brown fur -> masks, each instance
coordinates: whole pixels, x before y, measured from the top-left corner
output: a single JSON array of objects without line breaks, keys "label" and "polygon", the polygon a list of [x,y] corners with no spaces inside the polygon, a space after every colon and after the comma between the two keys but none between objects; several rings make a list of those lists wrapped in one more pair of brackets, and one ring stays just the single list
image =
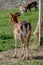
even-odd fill
[{"label": "brown fur", "polygon": [[[27,34],[22,34],[22,32],[21,32],[21,25],[23,25],[23,24],[28,24],[27,21],[18,22],[18,19],[17,19],[19,15],[18,13],[12,13],[10,14],[11,21],[14,23],[14,38],[15,38],[15,45],[17,41],[17,38],[20,39],[21,42],[22,43],[23,49],[24,51],[23,51],[23,59],[25,59],[25,57],[28,58],[28,46],[29,46],[29,41],[30,41],[31,31],[33,29],[30,27],[30,29],[28,30],[28,37]],[[24,39],[27,39],[27,44],[24,41],[26,41]],[[29,24],[29,26],[32,26]],[[15,53],[15,56],[17,53]],[[16,47],[16,45],[15,46]],[[16,52],[16,51],[15,51]]]},{"label": "brown fur", "polygon": [[35,1],[32,2],[27,5],[27,10],[31,10],[31,8],[35,7],[33,8],[37,9],[37,2]]},{"label": "brown fur", "polygon": [[27,11],[27,7],[25,6],[20,6],[19,9],[21,13],[22,14]]}]

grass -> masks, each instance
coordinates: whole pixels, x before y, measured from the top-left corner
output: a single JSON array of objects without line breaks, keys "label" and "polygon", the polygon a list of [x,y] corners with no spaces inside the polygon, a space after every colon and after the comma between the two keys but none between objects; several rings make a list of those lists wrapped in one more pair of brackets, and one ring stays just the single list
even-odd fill
[{"label": "grass", "polygon": [[7,62],[6,63],[4,62],[5,63],[1,62],[0,65],[4,65],[2,64],[7,65],[43,65],[43,62],[41,61],[20,61],[15,63]]},{"label": "grass", "polygon": [[39,61],[32,61],[30,62],[26,61],[22,61],[24,62],[19,62],[14,65],[43,65],[43,63],[41,61],[39,64]]},{"label": "grass", "polygon": [[[15,48],[15,45],[13,33],[13,26],[12,22],[9,22],[10,11],[11,12],[15,12],[13,11],[18,12],[19,10],[18,9],[14,9],[12,10],[0,10],[0,52],[2,52],[6,50],[13,49]],[[34,11],[36,10],[32,10],[30,11],[25,13],[18,18],[19,21],[26,20],[31,23],[32,29],[31,39],[30,40],[30,44],[33,44],[34,42],[34,38],[33,33],[36,27],[38,19],[38,10]],[[41,61],[34,61],[28,62],[30,61],[25,61],[21,62],[23,61],[18,61],[17,63],[7,62],[0,62],[0,65],[4,65],[2,64],[7,65],[43,65],[43,62]],[[17,47],[20,48],[21,46],[20,42],[19,44],[18,42]],[[42,9],[42,15],[43,13],[43,7]]]},{"label": "grass", "polygon": [[[15,45],[13,33],[13,26],[12,22],[9,22],[9,17],[11,12],[18,12],[20,10],[16,9],[12,9],[14,10],[0,10],[0,52],[11,49],[14,49]],[[32,10],[30,11],[25,13],[18,18],[19,21],[26,20],[31,23],[32,29],[32,33],[30,41],[30,44],[33,44],[34,40],[34,38],[33,33],[36,27],[38,19],[38,10],[34,11],[36,10]],[[17,46],[18,48],[22,46],[18,43]],[[42,8],[42,12],[43,14],[43,10]]]}]

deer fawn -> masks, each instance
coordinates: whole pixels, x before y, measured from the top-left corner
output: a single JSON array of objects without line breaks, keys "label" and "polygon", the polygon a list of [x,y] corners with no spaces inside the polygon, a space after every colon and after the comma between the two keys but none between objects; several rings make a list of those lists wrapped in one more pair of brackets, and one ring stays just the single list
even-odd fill
[{"label": "deer fawn", "polygon": [[18,22],[18,18],[17,20],[18,16],[20,16],[20,13],[16,12],[18,13],[10,13],[10,18],[14,25],[14,33],[15,45],[15,56],[17,56],[17,49],[16,45],[17,43],[17,39],[19,39],[21,41],[23,49],[22,59],[26,59],[24,58],[28,59],[29,57],[28,50],[30,38],[32,30],[31,25],[30,23],[26,21]]}]

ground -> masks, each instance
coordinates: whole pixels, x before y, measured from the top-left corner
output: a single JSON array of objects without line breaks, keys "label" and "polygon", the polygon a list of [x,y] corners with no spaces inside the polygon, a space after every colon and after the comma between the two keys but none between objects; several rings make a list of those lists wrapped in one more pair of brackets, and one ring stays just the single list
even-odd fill
[{"label": "ground", "polygon": [[[18,58],[14,58],[15,49],[6,51],[0,53],[0,64],[2,65],[6,65],[6,63],[11,63],[9,62],[14,63],[21,61],[22,61],[21,56],[22,49],[21,48],[19,49],[18,47],[17,52],[17,54]],[[31,61],[34,60],[40,61],[38,60],[43,61],[43,49],[37,50],[33,50],[31,45],[29,48],[29,54],[30,60],[27,61]]]}]

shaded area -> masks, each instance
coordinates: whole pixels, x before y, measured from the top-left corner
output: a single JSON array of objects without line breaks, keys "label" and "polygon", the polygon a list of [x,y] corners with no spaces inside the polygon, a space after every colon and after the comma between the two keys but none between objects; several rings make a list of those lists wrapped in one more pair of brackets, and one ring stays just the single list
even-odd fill
[{"label": "shaded area", "polygon": [[[17,54],[18,58],[14,58],[15,50],[16,49],[5,51],[0,53],[0,63],[2,61],[3,62],[7,62],[5,61],[10,62],[14,63],[22,60],[21,53],[24,51],[20,48],[18,49],[17,47]],[[38,61],[43,61],[43,51],[42,50],[40,51],[41,50],[35,51],[37,50],[31,50],[30,48],[29,53],[30,60],[31,58],[33,62],[34,59],[35,61],[40,60]],[[29,59],[28,61],[30,61]]]},{"label": "shaded area", "polygon": [[40,45],[43,45],[43,37],[41,37],[41,40]]},{"label": "shaded area", "polygon": [[43,60],[43,56],[35,56],[37,57],[33,56],[32,58],[36,60]]},{"label": "shaded area", "polygon": [[3,33],[0,34],[0,39],[4,39],[2,40],[8,39],[12,39],[13,37],[13,35],[10,35]]}]

